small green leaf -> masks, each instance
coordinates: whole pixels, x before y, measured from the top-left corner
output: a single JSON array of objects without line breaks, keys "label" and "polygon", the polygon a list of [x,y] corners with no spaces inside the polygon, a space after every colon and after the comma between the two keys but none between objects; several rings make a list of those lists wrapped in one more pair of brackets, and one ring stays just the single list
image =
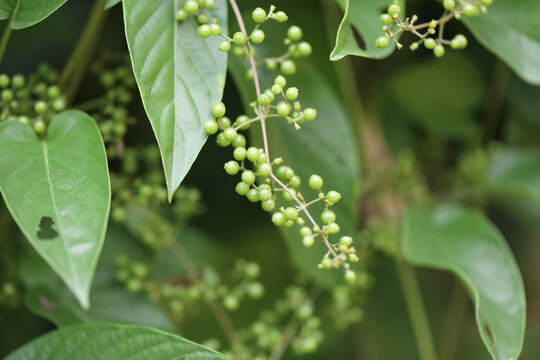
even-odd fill
[{"label": "small green leaf", "polygon": [[88,293],[103,242],[110,206],[110,188],[106,155],[102,138],[98,128],[92,118],[80,111],[67,111],[56,116],[50,124],[46,141],[38,139],[30,127],[15,120],[0,124],[0,188],[10,212],[26,237],[37,251],[58,274],[73,292],[84,308],[89,305]]},{"label": "small green leaf", "polygon": [[404,225],[403,253],[406,259],[416,265],[425,266],[452,271],[461,279],[468,289],[475,306],[478,329],[485,344],[494,360],[517,360],[522,348],[525,329],[526,310],[524,288],[518,267],[503,237],[494,225],[482,213],[452,204],[446,204],[431,210],[416,208],[408,208]]},{"label": "small green leaf", "polygon": [[[170,0],[157,1],[153,0],[123,0],[126,35],[135,75],[146,111],[157,139],[160,148],[170,199],[191,167],[207,138],[201,125],[212,116],[210,108],[212,103],[221,99],[226,74],[227,56],[218,50],[221,37],[216,36],[203,40],[197,33],[198,24],[192,16],[180,23],[174,16],[183,2]],[[224,33],[227,33],[227,5],[225,0],[218,0],[211,12],[212,17],[217,19]]]},{"label": "small green leaf", "polygon": [[105,9],[108,9],[114,6],[122,1],[123,0],[106,0]]},{"label": "small green leaf", "polygon": [[[375,46],[375,40],[386,33],[381,29],[383,25],[379,19],[380,16],[392,2],[388,0],[353,1],[349,0],[336,0],[339,5],[344,9],[344,15],[336,36],[336,44],[330,56],[330,60],[336,61],[348,55],[360,56],[370,58],[381,59],[387,57],[394,52],[396,46],[392,40],[386,49],[380,49]],[[354,34],[354,29],[356,29],[364,42],[364,46],[360,46]],[[402,18],[405,12],[405,4],[404,0],[400,0],[401,12]],[[398,35],[395,40],[400,40]]]},{"label": "small green leaf", "polygon": [[485,14],[472,18],[463,18],[464,22],[477,39],[489,50],[505,62],[524,80],[533,84],[540,84],[540,38],[540,2],[536,0],[497,0],[490,6]]},{"label": "small green leaf", "polygon": [[[66,2],[68,0],[0,0],[0,20],[2,20],[10,18],[16,9],[15,16],[11,24],[12,29],[22,29],[33,25],[41,21],[50,15]],[[19,3],[18,9],[17,7],[17,3]]]},{"label": "small green leaf", "polygon": [[223,356],[209,349],[178,336],[147,327],[128,325],[106,324],[85,324],[65,327],[38,338],[20,348],[7,356],[6,360],[69,360],[73,359],[82,360],[112,360],[127,359],[136,360],[157,359],[216,360],[224,360]]}]

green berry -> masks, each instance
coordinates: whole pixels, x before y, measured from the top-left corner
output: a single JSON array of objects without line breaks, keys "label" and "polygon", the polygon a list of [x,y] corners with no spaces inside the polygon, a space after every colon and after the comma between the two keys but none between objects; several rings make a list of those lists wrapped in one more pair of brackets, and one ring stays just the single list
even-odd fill
[{"label": "green berry", "polygon": [[478,8],[475,5],[471,4],[467,4],[463,6],[463,14],[468,17],[476,16],[478,12]]},{"label": "green berry", "polygon": [[199,14],[197,17],[197,22],[200,24],[204,24],[208,23],[209,19],[209,17],[205,14]]},{"label": "green berry", "polygon": [[237,161],[241,161],[245,159],[247,154],[247,149],[246,151],[245,147],[238,147],[234,149],[233,156]]},{"label": "green berry", "polygon": [[307,121],[311,121],[315,119],[316,118],[317,112],[315,109],[311,108],[307,108],[303,111],[303,115],[304,117]]},{"label": "green berry", "polygon": [[230,311],[234,311],[238,309],[239,305],[239,298],[233,295],[228,295],[223,298],[223,305],[226,310]]},{"label": "green berry", "polygon": [[230,119],[226,117],[222,117],[219,121],[220,126],[224,129],[231,127],[231,123]]},{"label": "green berry", "polygon": [[488,7],[492,5],[493,1],[494,0],[480,0],[480,3],[485,6]]},{"label": "green berry", "polygon": [[281,71],[286,75],[291,75],[295,73],[296,71],[296,65],[294,61],[289,59],[287,59],[281,63]]},{"label": "green berry", "polygon": [[382,49],[386,48],[389,44],[389,38],[385,35],[386,36],[381,36],[376,39],[375,46],[380,49]]},{"label": "green berry", "polygon": [[356,280],[356,274],[355,272],[351,270],[347,270],[345,274],[345,278],[346,282],[353,284]]},{"label": "green berry", "polygon": [[455,7],[455,1],[453,0],[444,0],[443,5],[446,10],[453,10]]},{"label": "green berry", "polygon": [[214,120],[208,120],[203,124],[203,128],[205,132],[209,135],[211,135],[215,134],[218,130],[218,123]]},{"label": "green berry", "polygon": [[268,199],[268,200],[261,202],[261,207],[262,207],[264,211],[269,212],[273,210],[274,210],[275,206],[275,201],[272,199]]},{"label": "green berry", "polygon": [[312,232],[310,228],[306,226],[305,226],[300,229],[300,235],[303,237],[308,236],[312,234]]},{"label": "green berry", "polygon": [[226,163],[225,162],[224,168],[227,174],[231,175],[235,175],[239,172],[240,168],[239,164],[235,161],[230,161]]},{"label": "green berry", "polygon": [[272,222],[277,226],[283,226],[287,220],[285,216],[282,212],[277,212],[272,215]]},{"label": "green berry", "polygon": [[254,203],[259,201],[259,197],[258,192],[256,189],[250,189],[247,194],[246,197],[247,197],[249,201]]},{"label": "green berry", "polygon": [[352,244],[353,240],[350,236],[344,236],[340,238],[340,245],[343,245],[348,247]]},{"label": "green berry", "polygon": [[285,117],[289,115],[291,109],[289,104],[285,102],[280,102],[277,106],[276,111],[279,116]]},{"label": "green berry", "polygon": [[220,146],[222,147],[226,147],[230,145],[232,143],[226,139],[225,138],[223,132],[220,132],[217,137],[216,139],[216,143]]},{"label": "green berry", "polygon": [[21,74],[17,74],[13,76],[12,81],[12,86],[17,89],[19,89],[23,87],[25,83],[25,79],[23,75]]},{"label": "green berry", "polygon": [[314,238],[311,236],[305,236],[302,238],[302,242],[305,247],[311,247],[314,243]]},{"label": "green berry", "polygon": [[199,26],[198,31],[199,36],[203,38],[208,38],[211,34],[211,30],[209,25],[204,24],[204,25]]},{"label": "green berry", "polygon": [[233,39],[234,43],[240,46],[242,46],[246,44],[248,39],[247,40],[247,36],[243,33],[241,32],[237,32],[233,35]]},{"label": "green berry", "polygon": [[0,87],[2,87],[4,88],[8,86],[10,81],[10,80],[9,76],[5,74],[1,74],[0,77]]},{"label": "green berry", "polygon": [[301,182],[300,176],[294,175],[289,179],[289,185],[294,188],[296,188],[300,186]]},{"label": "green berry", "polygon": [[33,127],[34,131],[38,134],[43,134],[45,133],[47,128],[46,124],[42,119],[38,119],[34,124]]},{"label": "green berry", "polygon": [[253,184],[255,181],[256,176],[255,175],[252,170],[247,170],[243,172],[241,176],[242,181],[248,184],[249,185]]},{"label": "green berry", "polygon": [[257,98],[257,103],[262,106],[265,107],[271,104],[272,100],[267,94],[263,93],[264,94],[260,94]]},{"label": "green berry", "polygon": [[60,94],[60,90],[58,86],[54,85],[52,86],[50,86],[47,90],[47,96],[51,99],[56,99]]},{"label": "green berry", "polygon": [[247,194],[248,193],[250,189],[250,185],[247,184],[243,182],[239,182],[236,186],[235,190],[238,194],[243,196]]},{"label": "green berry", "polygon": [[253,32],[250,37],[250,39],[253,43],[258,44],[262,43],[263,42],[265,38],[265,33],[261,30],[260,29],[253,31]]},{"label": "green berry", "polygon": [[286,79],[281,75],[279,75],[275,78],[274,83],[274,84],[280,86],[282,88],[284,88],[286,85]]},{"label": "green berry", "polygon": [[218,118],[222,117],[225,115],[226,109],[225,105],[221,102],[216,102],[212,104],[211,109],[213,115]]},{"label": "green berry", "polygon": [[203,0],[202,3],[203,7],[207,9],[211,9],[214,8],[215,4],[215,1],[213,0]]},{"label": "green berry", "polygon": [[287,220],[295,221],[298,217],[298,213],[297,210],[293,207],[288,207],[284,210],[284,214]]},{"label": "green berry", "polygon": [[381,22],[386,25],[389,25],[393,23],[393,19],[392,16],[387,13],[383,13],[385,14],[381,14],[380,19]]},{"label": "green berry", "polygon": [[321,267],[324,269],[331,269],[333,266],[333,261],[329,258],[323,258],[321,262]]},{"label": "green berry", "polygon": [[326,199],[332,204],[334,204],[338,202],[341,198],[341,194],[339,192],[332,190],[326,194]]},{"label": "green berry", "polygon": [[251,162],[255,163],[259,160],[258,159],[260,153],[258,148],[253,147],[249,147],[247,150],[247,157]]},{"label": "green berry", "polygon": [[252,19],[257,23],[263,23],[266,19],[266,11],[259,7],[252,12]]},{"label": "green berry", "polygon": [[287,33],[287,37],[291,40],[294,41],[298,41],[302,38],[303,32],[301,28],[297,26],[292,26],[288,29]]},{"label": "green berry", "polygon": [[323,179],[318,175],[314,174],[313,176],[312,174],[309,180],[309,186],[313,189],[317,190],[322,188],[323,184]]},{"label": "green berry", "polygon": [[274,18],[279,22],[286,22],[288,19],[288,17],[285,12],[281,11],[279,11],[275,13]]},{"label": "green berry", "polygon": [[435,48],[437,44],[435,40],[432,38],[426,38],[424,41],[424,45],[427,49],[431,49],[430,50]]},{"label": "green berry", "polygon": [[336,217],[335,213],[331,210],[326,210],[321,213],[321,221],[325,224],[327,224],[335,222],[336,218]]},{"label": "green berry", "polygon": [[466,47],[468,43],[468,42],[467,38],[463,35],[462,34],[458,34],[451,40],[450,45],[453,49],[462,49]]},{"label": "green berry", "polygon": [[335,234],[340,232],[340,226],[336,223],[332,223],[334,222],[327,224],[327,232],[330,234]]},{"label": "green berry", "polygon": [[211,24],[210,26],[211,34],[215,36],[219,36],[221,33],[221,27],[217,24]]},{"label": "green berry", "polygon": [[311,45],[307,42],[303,41],[305,42],[300,42],[298,45],[297,50],[300,55],[304,57],[310,56],[312,52],[312,48]]},{"label": "green berry", "polygon": [[250,127],[250,123],[244,126],[241,126],[248,121],[249,121],[249,117],[245,115],[238,116],[235,122],[235,125],[239,127],[239,129],[244,130],[248,129]]},{"label": "green berry", "polygon": [[299,92],[297,88],[295,87],[291,87],[286,90],[286,95],[287,99],[293,101],[297,99],[299,95]]},{"label": "green berry", "polygon": [[238,135],[236,131],[234,128],[230,127],[223,131],[224,138],[229,141],[231,142],[235,140],[236,139]]},{"label": "green berry", "polygon": [[188,15],[186,11],[183,9],[179,9],[176,14],[176,18],[178,21],[182,21],[186,19]]},{"label": "green berry", "polygon": [[399,5],[396,3],[394,3],[389,6],[387,11],[389,15],[393,17],[394,18],[399,16],[401,10]]},{"label": "green berry", "polygon": [[296,196],[296,190],[292,189],[289,189],[289,191],[284,191],[282,192],[282,196],[285,201],[293,201],[294,199],[292,195]]},{"label": "green berry", "polygon": [[439,58],[445,55],[445,49],[443,45],[442,44],[438,44],[433,50],[435,56]]},{"label": "green berry", "polygon": [[184,8],[187,13],[192,15],[196,14],[199,8],[199,3],[195,0],[188,0],[185,4]]},{"label": "green berry", "polygon": [[268,200],[272,198],[272,193],[271,189],[265,188],[259,188],[258,193],[259,199],[260,201],[264,201]]},{"label": "green berry", "polygon": [[223,52],[226,52],[230,51],[231,47],[231,46],[230,42],[226,40],[227,41],[223,41],[219,46],[219,50]]},{"label": "green berry", "polygon": [[19,122],[29,125],[27,124],[30,124],[30,118],[26,116],[23,115],[18,118]]},{"label": "green berry", "polygon": [[35,102],[34,109],[37,114],[42,114],[46,112],[48,108],[48,106],[46,102],[42,101]]},{"label": "green berry", "polygon": [[248,296],[253,299],[257,299],[261,298],[264,294],[264,288],[262,284],[258,282],[254,282],[250,284],[249,284],[246,290]]},{"label": "green berry", "polygon": [[239,134],[237,134],[237,137],[232,141],[232,145],[234,148],[241,147],[245,147],[246,143],[246,139],[243,135]]},{"label": "green berry", "polygon": [[266,163],[261,163],[258,168],[258,171],[259,175],[265,177],[270,176],[270,175],[272,171],[272,166],[269,164],[265,162]]},{"label": "green berry", "polygon": [[12,91],[8,89],[3,89],[0,96],[2,101],[8,102],[12,100],[13,98],[13,93]]}]

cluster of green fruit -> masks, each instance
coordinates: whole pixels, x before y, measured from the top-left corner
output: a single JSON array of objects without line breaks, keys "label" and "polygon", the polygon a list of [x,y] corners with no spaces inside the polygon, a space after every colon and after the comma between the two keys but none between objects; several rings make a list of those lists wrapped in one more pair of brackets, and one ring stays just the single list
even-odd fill
[{"label": "cluster of green fruit", "polygon": [[[367,299],[357,299],[357,294],[364,294],[355,290],[358,290],[349,286],[340,285],[332,289],[332,297],[333,299],[332,312],[335,324],[338,329],[343,330],[351,326],[360,322],[364,317],[364,311],[358,304],[362,301]],[[358,275],[357,286],[362,289],[365,289],[369,287],[371,283],[371,277],[365,272],[359,272]]]},{"label": "cluster of green fruit", "polygon": [[[410,45],[411,50],[417,50],[422,43],[427,49],[432,50],[434,55],[439,58],[445,55],[445,46],[449,46],[453,49],[463,49],[467,46],[468,42],[467,38],[461,34],[457,34],[450,40],[444,39],[444,27],[447,22],[453,18],[460,19],[462,15],[469,17],[473,17],[486,12],[488,7],[492,4],[493,0],[444,0],[443,5],[445,9],[444,13],[439,19],[420,24],[416,24],[418,18],[416,14],[411,17],[404,20],[400,18],[401,8],[398,0],[394,0],[385,13],[380,16],[380,20],[384,24],[383,29],[385,35],[378,37],[375,42],[376,47],[383,49],[387,47],[392,40],[400,50],[403,46],[395,37],[404,32],[410,32],[420,39]],[[435,38],[430,36],[437,33],[438,27],[438,36]],[[423,29],[428,29],[423,33],[419,32]]]},{"label": "cluster of green fruit", "polygon": [[26,77],[21,74],[16,74],[11,77],[5,74],[0,74],[0,107],[1,111],[0,118],[0,122],[10,120],[17,120],[23,123],[30,125],[38,135],[43,135],[46,133],[48,124],[56,114],[62,111],[66,108],[66,100],[59,87],[55,84],[59,74],[47,64],[40,64],[36,72],[31,74]]},{"label": "cluster of green fruit", "polygon": [[92,71],[99,79],[100,87],[100,94],[96,99],[92,100],[85,104],[81,104],[82,110],[87,106],[96,109],[89,114],[93,117],[99,126],[106,146],[108,158],[122,157],[124,150],[123,139],[127,131],[128,126],[135,124],[135,119],[129,115],[128,106],[133,102],[133,97],[132,93],[136,87],[135,79],[131,68],[129,56],[123,53],[103,52],[100,57],[92,66]]},{"label": "cluster of green fruit", "polygon": [[117,270],[116,273],[116,278],[119,282],[123,283],[128,291],[135,293],[141,292],[148,289],[148,282],[149,269],[147,265],[141,262],[131,260],[127,255],[119,255],[116,259]]}]

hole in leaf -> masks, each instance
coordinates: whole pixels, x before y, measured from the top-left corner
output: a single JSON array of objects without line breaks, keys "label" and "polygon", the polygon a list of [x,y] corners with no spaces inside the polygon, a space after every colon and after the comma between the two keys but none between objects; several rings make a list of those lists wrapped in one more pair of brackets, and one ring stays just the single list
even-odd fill
[{"label": "hole in leaf", "polygon": [[55,224],[54,220],[51,217],[47,216],[42,216],[44,217],[41,217],[37,232],[37,235],[38,239],[43,240],[50,240],[60,235],[58,233],[53,227]]}]

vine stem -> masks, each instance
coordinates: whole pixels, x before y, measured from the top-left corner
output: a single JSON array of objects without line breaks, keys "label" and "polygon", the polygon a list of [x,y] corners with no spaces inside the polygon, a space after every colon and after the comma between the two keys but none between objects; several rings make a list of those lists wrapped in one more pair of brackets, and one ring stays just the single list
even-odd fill
[{"label": "vine stem", "polygon": [[14,8],[11,16],[8,23],[7,24],[3,34],[2,39],[0,43],[0,64],[1,62],[4,54],[7,47],[12,30],[11,25],[18,11],[19,6],[22,0],[18,0]]}]

